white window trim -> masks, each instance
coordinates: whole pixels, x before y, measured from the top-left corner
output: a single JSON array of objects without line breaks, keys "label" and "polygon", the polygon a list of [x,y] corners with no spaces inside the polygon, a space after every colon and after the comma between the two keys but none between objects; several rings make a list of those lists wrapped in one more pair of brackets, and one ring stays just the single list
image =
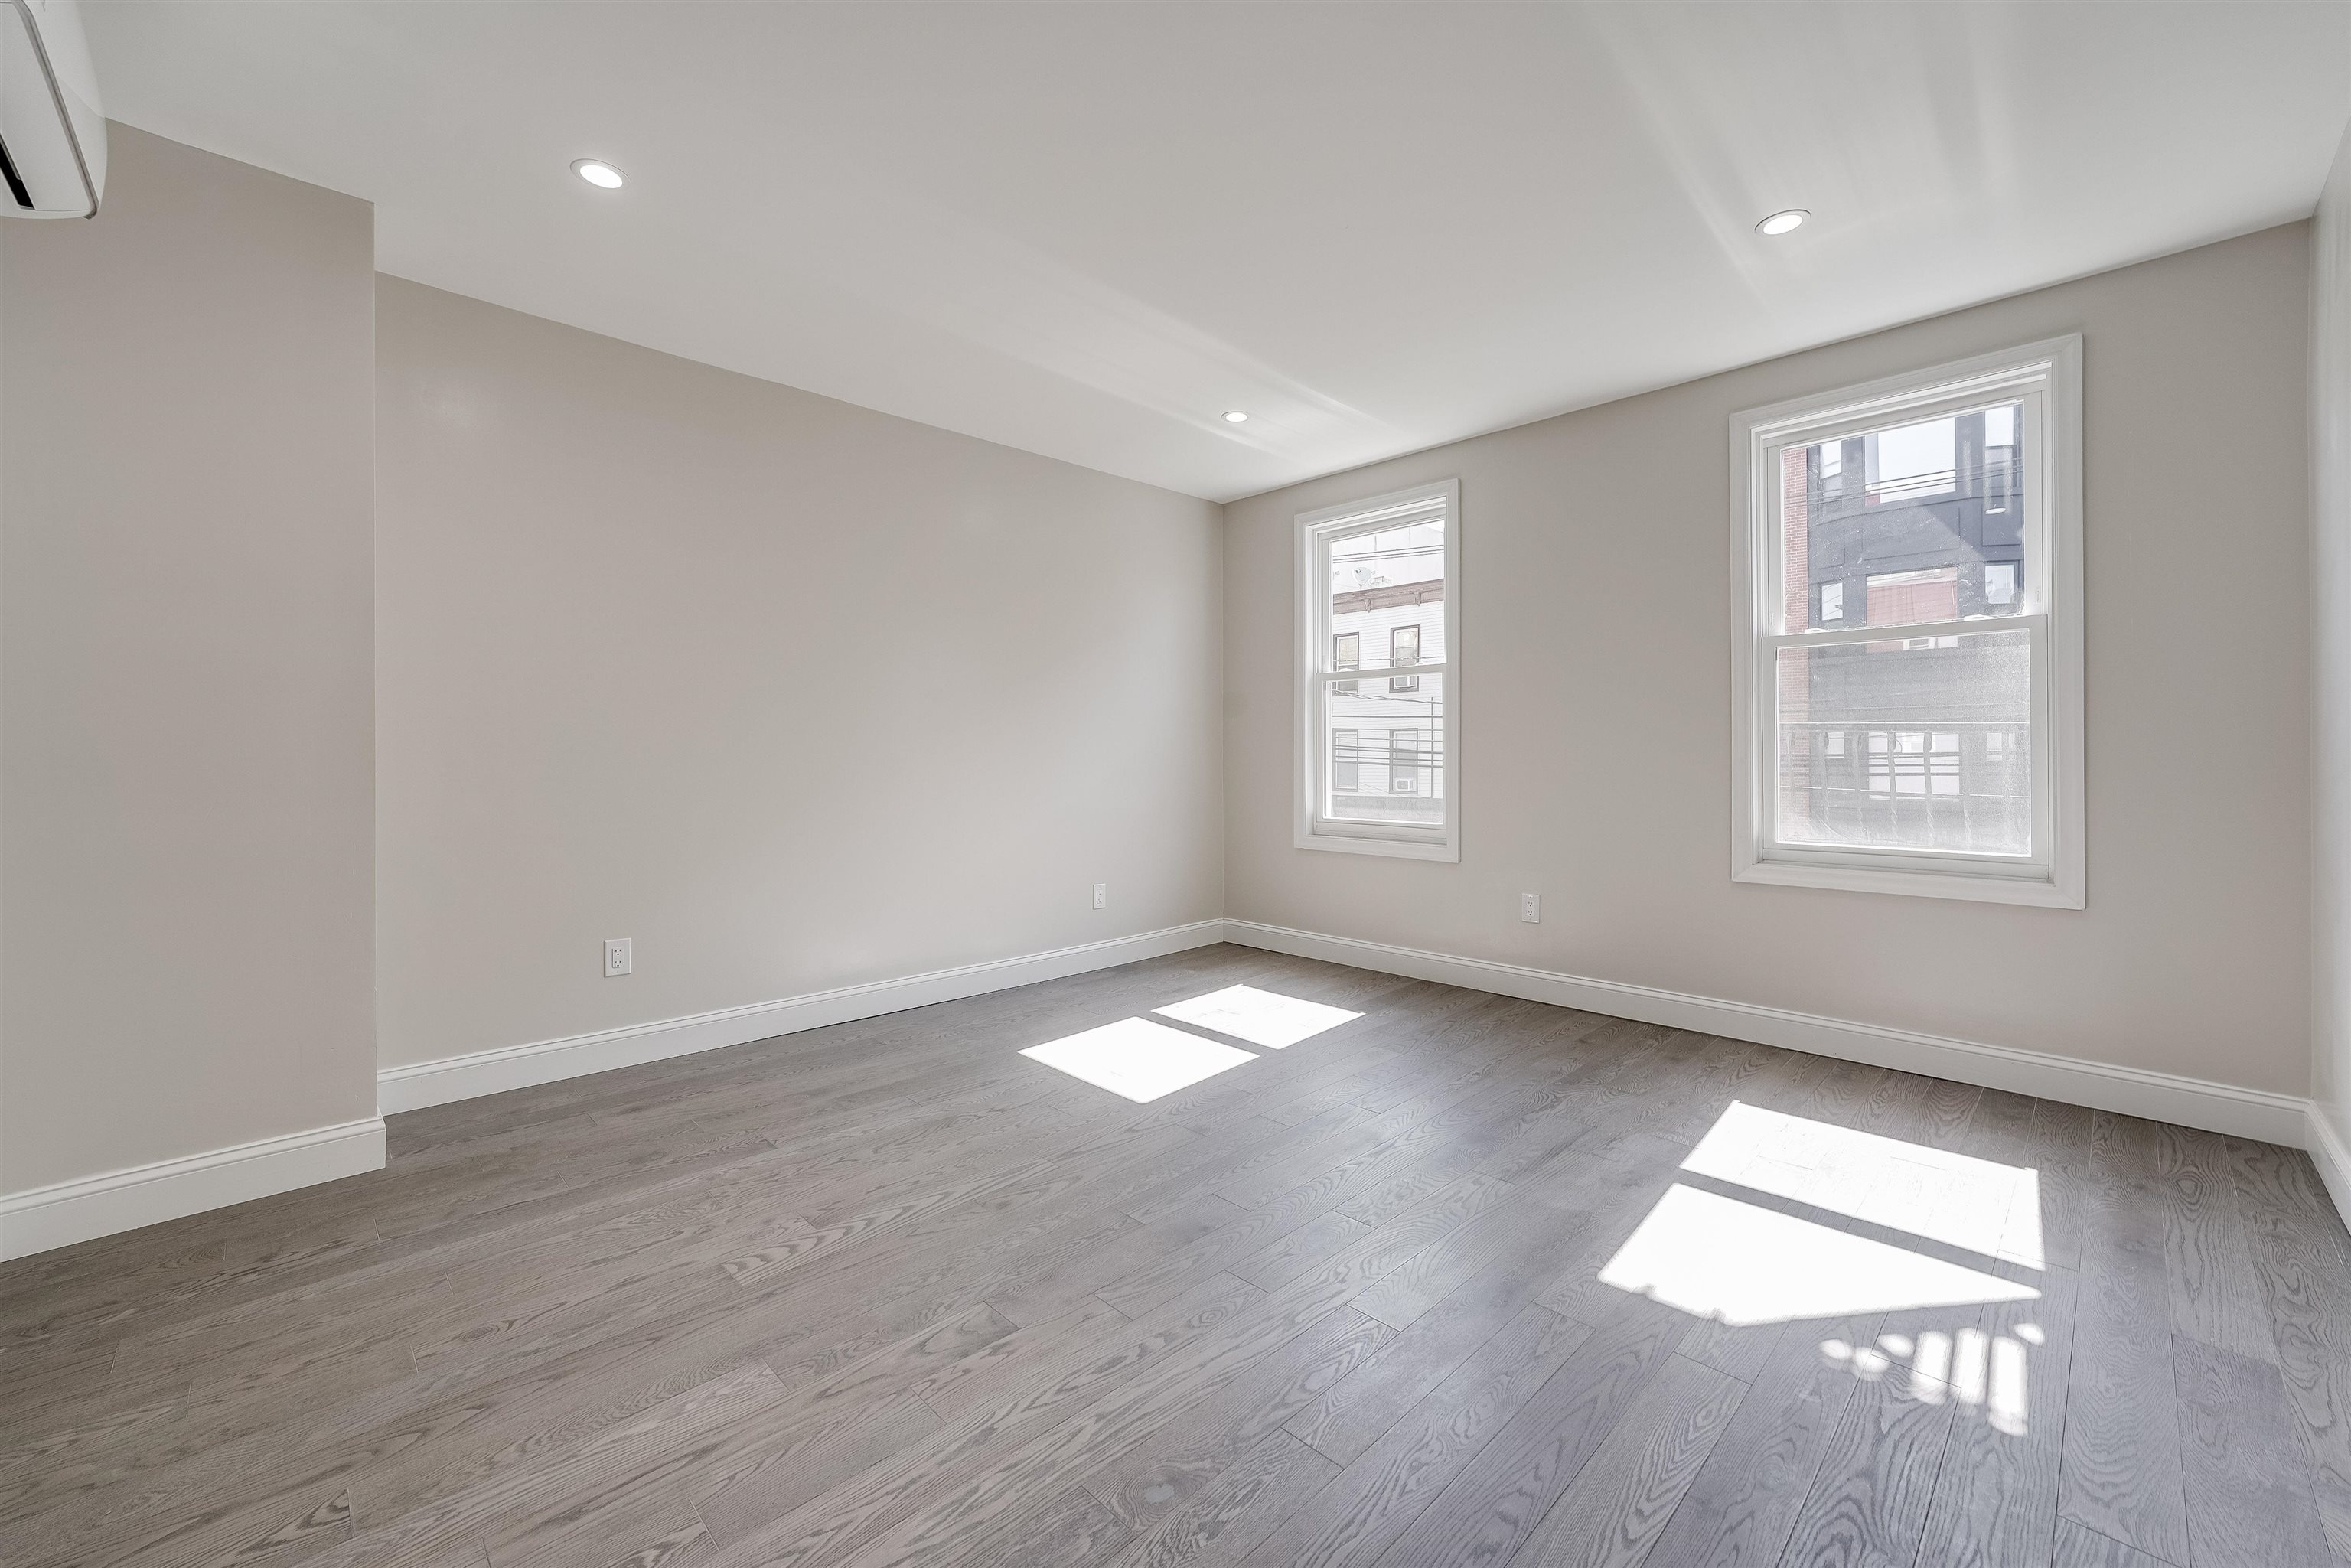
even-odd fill
[{"label": "white window trim", "polygon": [[[1872,892],[2074,909],[2085,908],[2082,493],[2082,339],[2074,334],[1740,413],[1730,418],[1731,519],[1737,563],[1731,642],[1733,712],[1732,879],[1740,883]],[[1771,465],[1779,449],[1843,433],[1858,422],[1874,423],[1973,406],[2011,390],[2040,392],[2038,427],[2028,438],[2031,463],[2022,613],[1903,630],[1907,636],[2029,629],[2033,637],[2034,858],[2030,862],[1936,852],[1783,845],[1773,842],[1776,699],[1771,663],[1758,655],[1765,644],[1867,641],[1858,624],[1791,635],[1781,633],[1782,585],[1777,581],[1779,509]]]},{"label": "white window trim", "polygon": [[[1459,789],[1462,635],[1459,481],[1448,480],[1300,514],[1295,518],[1297,582],[1300,590],[1293,721],[1295,742],[1295,843],[1298,848],[1454,862],[1459,862],[1461,798]],[[1324,708],[1330,679],[1384,680],[1393,674],[1444,676],[1441,753],[1439,774],[1446,813],[1442,828],[1339,821],[1322,816]],[[1332,670],[1328,570],[1321,556],[1324,540],[1386,524],[1404,515],[1426,509],[1441,501],[1445,524],[1445,658],[1394,668],[1364,663],[1341,674]]]}]

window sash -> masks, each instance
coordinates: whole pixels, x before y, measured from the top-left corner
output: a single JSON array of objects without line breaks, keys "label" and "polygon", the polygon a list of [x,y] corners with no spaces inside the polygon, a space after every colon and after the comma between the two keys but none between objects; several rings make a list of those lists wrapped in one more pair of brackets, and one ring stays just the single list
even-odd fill
[{"label": "window sash", "polygon": [[[2028,384],[2010,384],[1963,396],[1938,396],[1849,414],[1840,423],[1771,431],[1760,448],[1757,465],[1763,475],[1776,473],[1786,451],[1844,436],[1851,439],[1894,425],[1976,410],[1988,401],[2022,402],[2021,428],[2037,438],[2027,449],[2038,452],[2049,444],[2050,409],[2043,378],[2037,376]],[[2038,458],[2025,466],[2027,482],[2020,486],[2012,472],[2008,480],[2011,495],[2020,490],[2024,512],[2021,532],[2023,581],[2016,585],[2011,614],[1990,619],[2013,620],[2025,613],[2045,613],[2053,573],[2048,530],[2048,463]],[[1773,486],[1761,506],[1759,590],[1775,590],[1785,581],[1785,495]],[[1757,633],[1789,635],[1784,593],[1767,591]],[[1852,620],[1849,603],[1839,631]]]},{"label": "window sash", "polygon": [[[2032,849],[2022,856],[1888,846],[1791,843],[1779,834],[1780,753],[1776,647],[1844,645],[1884,640],[1887,628],[1870,629],[1871,634],[1822,638],[1801,634],[1758,638],[1756,708],[1759,736],[1769,737],[1756,759],[1756,852],[1763,859],[1860,867],[1930,864],[1994,875],[2046,878],[2053,866],[2055,759],[2050,747],[2052,693],[2047,617],[2033,616],[1941,623],[1928,632],[1901,629],[1914,635],[1952,634],[1949,627],[1965,627],[1973,634],[2027,632],[2029,651],[2032,816]],[[1938,727],[1926,721],[1880,724],[1857,721],[1844,727],[1865,730],[1931,731]]]},{"label": "window sash", "polygon": [[[2050,719],[2049,618],[2043,613],[1876,627],[1838,628],[1756,636],[1754,659],[1757,746],[1754,763],[1755,849],[1761,859],[1854,867],[1929,865],[1993,875],[2047,879],[2053,866],[2054,771]],[[2031,733],[2032,849],[2021,857],[1897,846],[1841,845],[1789,842],[1780,837],[1779,800],[1781,765],[1777,653],[1780,649],[1844,646],[1900,640],[2021,632],[2028,632]],[[1898,727],[1933,729],[1923,722]],[[1855,728],[1895,728],[1855,723]]]},{"label": "window sash", "polygon": [[[1329,706],[1330,696],[1360,695],[1338,691],[1355,676],[1352,671],[1345,675],[1326,674],[1314,677],[1318,694],[1311,707],[1308,738],[1321,758],[1309,776],[1314,794],[1310,815],[1317,831],[1353,837],[1426,839],[1450,832],[1455,808],[1452,776],[1453,725],[1452,692],[1443,695],[1444,711],[1433,734],[1424,726],[1415,730],[1423,739],[1416,753],[1416,772],[1420,784],[1417,798],[1440,801],[1445,815],[1438,824],[1386,823],[1328,815],[1328,796],[1337,791],[1326,770],[1330,765],[1329,749],[1337,733]],[[1363,769],[1359,776],[1393,782],[1394,772],[1386,760],[1374,758],[1365,751],[1364,734],[1393,737],[1404,727],[1374,724],[1368,729],[1357,728],[1357,758]],[[1448,666],[1441,663],[1413,667],[1416,674],[1444,674]],[[1384,743],[1374,742],[1385,758]],[[1366,671],[1365,679],[1384,672]]]}]

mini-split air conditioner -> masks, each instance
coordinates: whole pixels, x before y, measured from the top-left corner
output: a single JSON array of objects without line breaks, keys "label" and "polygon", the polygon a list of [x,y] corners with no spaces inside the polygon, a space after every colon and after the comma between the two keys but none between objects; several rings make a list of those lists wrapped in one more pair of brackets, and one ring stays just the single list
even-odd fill
[{"label": "mini-split air conditioner", "polygon": [[75,0],[0,0],[0,216],[87,217],[96,214],[103,187],[106,163],[106,125]]}]

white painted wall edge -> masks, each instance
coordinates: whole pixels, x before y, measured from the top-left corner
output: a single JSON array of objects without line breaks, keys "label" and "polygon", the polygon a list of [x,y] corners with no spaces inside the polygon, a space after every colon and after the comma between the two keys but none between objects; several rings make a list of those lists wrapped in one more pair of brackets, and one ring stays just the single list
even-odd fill
[{"label": "white painted wall edge", "polygon": [[13,1259],[381,1168],[385,1165],[385,1125],[379,1115],[0,1196],[0,1260]]},{"label": "white painted wall edge", "polygon": [[1225,922],[1214,919],[1054,950],[833,989],[726,1009],[382,1069],[378,1074],[380,1112],[388,1114],[756,1040],[1049,980],[1223,941]]},{"label": "white painted wall edge", "polygon": [[1226,940],[1307,957],[1922,1074],[2296,1147],[2304,1145],[2314,1123],[2309,1100],[2196,1079],[1518,966],[1228,919]]},{"label": "white painted wall edge", "polygon": [[2332,1198],[2339,1217],[2351,1228],[2351,1149],[2346,1147],[2317,1104],[2313,1103],[2308,1113],[2308,1134],[2306,1147]]}]

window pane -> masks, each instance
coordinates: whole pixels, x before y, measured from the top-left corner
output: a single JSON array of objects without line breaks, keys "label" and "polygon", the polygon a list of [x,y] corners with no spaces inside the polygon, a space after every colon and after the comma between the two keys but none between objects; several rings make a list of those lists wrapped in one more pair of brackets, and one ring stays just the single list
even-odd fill
[{"label": "window pane", "polygon": [[1782,451],[1782,584],[1785,626],[1790,630],[1905,624],[2021,613],[2024,607],[2022,404],[2011,402]]},{"label": "window pane", "polygon": [[1337,539],[1331,543],[1331,629],[1334,638],[1353,637],[1367,664],[1384,660],[1399,664],[1445,661],[1447,654],[1443,523],[1423,522],[1403,528]]},{"label": "window pane", "polygon": [[[1444,823],[1442,674],[1416,676],[1417,690],[1390,693],[1386,682],[1332,683],[1327,703],[1324,815],[1332,820],[1440,827]],[[1351,684],[1360,690],[1341,690]]]},{"label": "window pane", "polygon": [[1784,843],[1844,845],[2024,856],[2032,853],[2030,633],[2020,630],[1811,648],[1782,648],[1778,659],[1778,839]]}]

